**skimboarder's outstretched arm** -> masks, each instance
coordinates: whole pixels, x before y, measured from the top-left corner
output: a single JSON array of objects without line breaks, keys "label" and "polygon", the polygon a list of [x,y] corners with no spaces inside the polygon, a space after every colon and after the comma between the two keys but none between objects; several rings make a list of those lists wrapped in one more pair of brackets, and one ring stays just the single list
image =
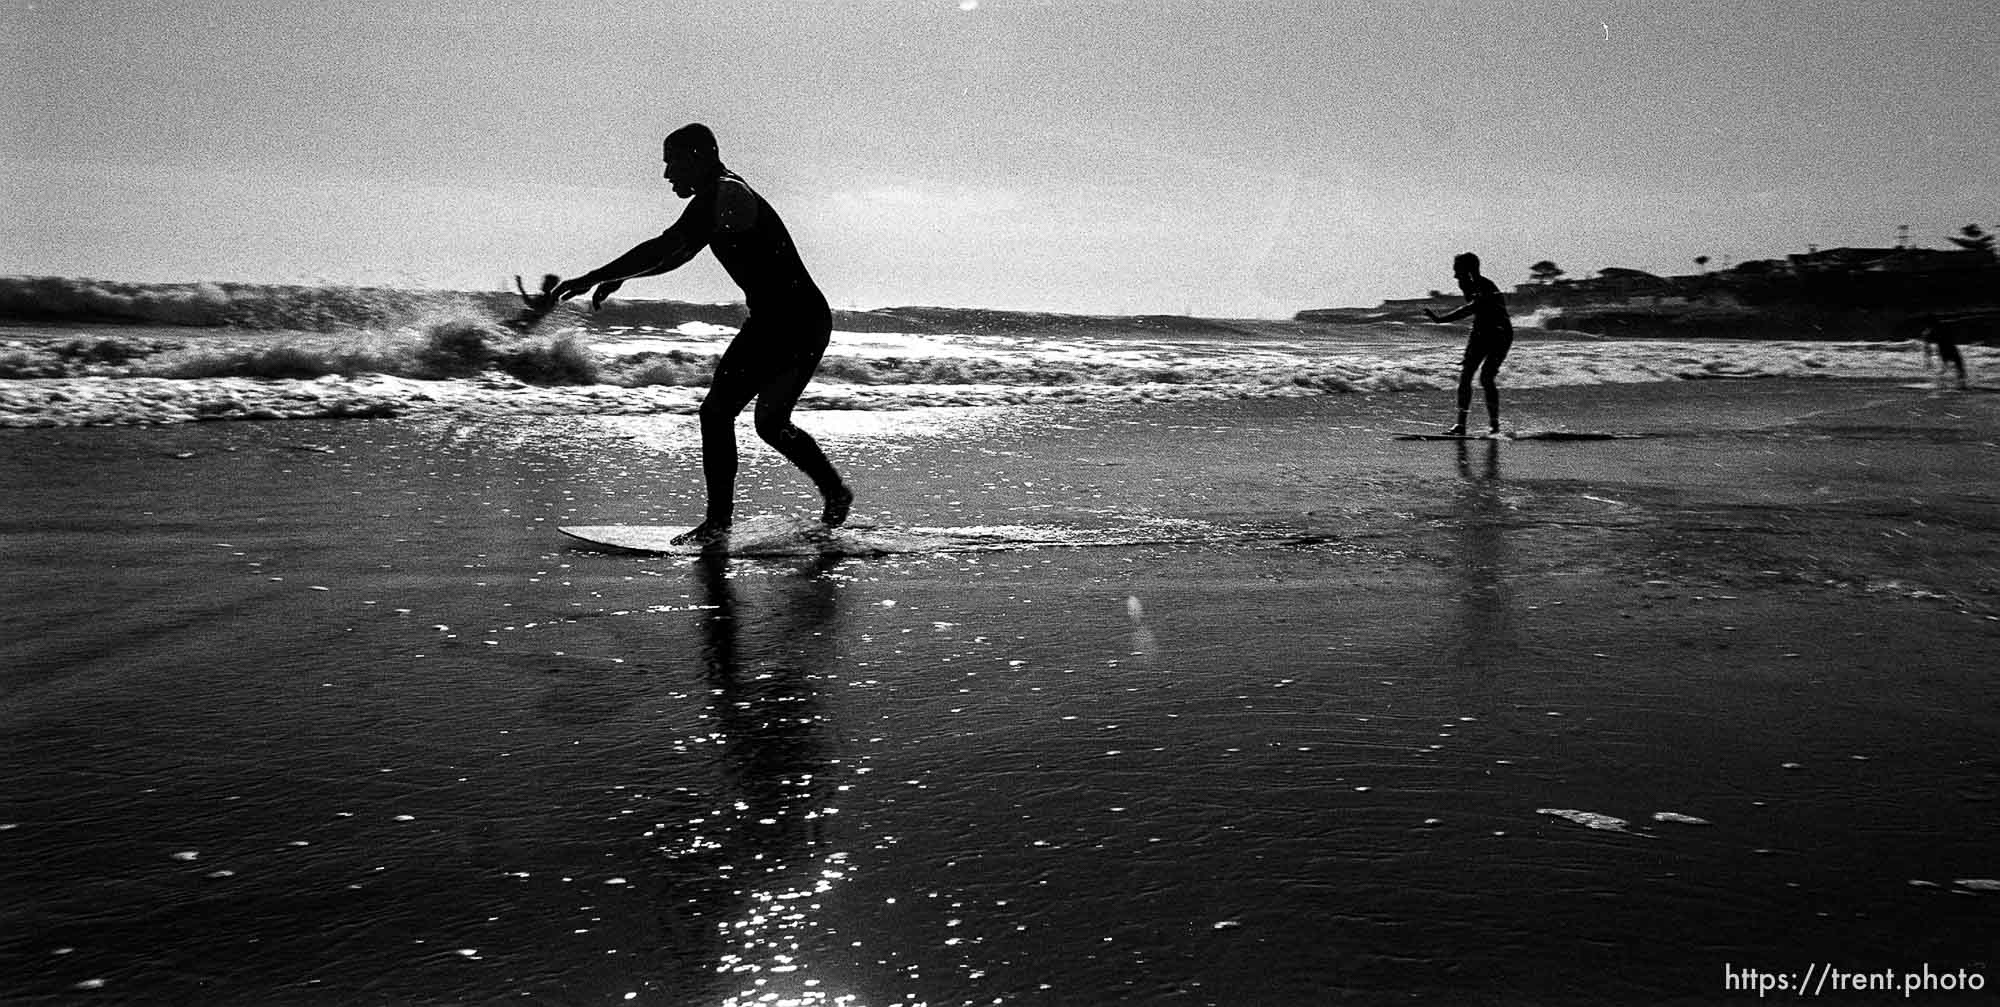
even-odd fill
[{"label": "skimboarder's outstretched arm", "polygon": [[659,236],[644,242],[602,267],[560,283],[553,291],[553,298],[564,301],[595,285],[591,303],[594,310],[626,280],[668,272],[692,260],[720,232],[738,232],[754,224],[758,202],[741,180],[727,175],[728,184],[717,185],[711,194],[696,197],[677,221]]},{"label": "skimboarder's outstretched arm", "polygon": [[1501,296],[1497,291],[1479,291],[1469,295],[1466,304],[1443,315],[1439,315],[1429,308],[1424,309],[1425,315],[1433,322],[1445,323],[1455,321],[1473,313],[1481,306],[1482,300],[1500,300]]},{"label": "skimboarder's outstretched arm", "polygon": [[697,238],[689,234],[685,217],[662,234],[639,244],[603,267],[564,281],[554,288],[552,296],[558,300],[567,300],[595,286],[591,301],[594,310],[628,279],[665,273],[689,262],[707,245],[708,235],[704,233]]}]

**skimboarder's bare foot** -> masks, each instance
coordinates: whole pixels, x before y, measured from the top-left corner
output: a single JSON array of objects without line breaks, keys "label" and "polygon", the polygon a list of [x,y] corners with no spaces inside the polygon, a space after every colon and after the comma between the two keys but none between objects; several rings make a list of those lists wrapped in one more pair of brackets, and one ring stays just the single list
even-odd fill
[{"label": "skimboarder's bare foot", "polygon": [[843,485],[834,491],[826,495],[821,520],[823,524],[830,528],[844,524],[848,517],[854,496],[851,489]]},{"label": "skimboarder's bare foot", "polygon": [[1465,426],[1461,423],[1443,432],[1443,436],[1451,436],[1460,437],[1465,436],[1466,432]]},{"label": "skimboarder's bare foot", "polygon": [[705,521],[698,526],[671,539],[670,543],[674,545],[696,545],[708,550],[727,547],[730,530],[730,524],[711,521]]}]

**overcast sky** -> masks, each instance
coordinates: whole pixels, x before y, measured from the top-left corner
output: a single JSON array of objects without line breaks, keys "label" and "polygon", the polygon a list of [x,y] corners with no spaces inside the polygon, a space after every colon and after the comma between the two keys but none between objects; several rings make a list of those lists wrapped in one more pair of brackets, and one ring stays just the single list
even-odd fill
[{"label": "overcast sky", "polygon": [[[1546,257],[1579,276],[1610,265],[1686,273],[1697,254],[1730,261],[1840,245],[1891,245],[1898,224],[1932,247],[1966,223],[2000,224],[2000,4],[1990,0],[1375,0],[1369,3],[1062,0],[627,0],[489,4],[460,1],[0,0],[10,24],[1,43],[0,272],[142,280],[208,279],[496,288],[508,274],[591,269],[670,224],[683,205],[659,179],[659,137],[690,119],[715,128],[725,161],[779,208],[835,306],[934,304],[1077,311],[1269,316],[1451,288],[1450,255],[1477,250],[1503,285]],[[636,296],[731,301],[736,293],[707,256],[678,272],[627,287]]]}]

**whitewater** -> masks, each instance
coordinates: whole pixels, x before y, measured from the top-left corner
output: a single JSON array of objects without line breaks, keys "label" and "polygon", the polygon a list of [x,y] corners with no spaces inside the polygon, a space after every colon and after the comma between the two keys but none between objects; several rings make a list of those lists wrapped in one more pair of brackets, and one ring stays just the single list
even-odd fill
[{"label": "whitewater", "polygon": [[[228,419],[367,418],[444,413],[466,415],[561,415],[687,413],[697,408],[709,374],[735,328],[714,322],[605,327],[558,325],[527,340],[512,339],[485,319],[460,319],[392,327],[302,331],[114,325],[16,324],[0,330],[0,426],[126,425]],[[1439,392],[1454,388],[1463,336],[1454,326],[1264,324],[1225,332],[1110,333],[1099,331],[920,332],[838,331],[801,408],[829,410],[892,410],[931,407],[1261,399],[1332,394]],[[1925,375],[1921,345],[1914,342],[1604,340],[1523,327],[1502,376],[1503,387],[1524,388],[1768,377],[1918,380]],[[455,325],[483,340],[487,359],[435,376],[414,362]],[[552,377],[546,364],[510,369],[495,362],[523,359],[567,361],[570,369]],[[1992,349],[1968,347],[1975,370],[2000,362]]]}]

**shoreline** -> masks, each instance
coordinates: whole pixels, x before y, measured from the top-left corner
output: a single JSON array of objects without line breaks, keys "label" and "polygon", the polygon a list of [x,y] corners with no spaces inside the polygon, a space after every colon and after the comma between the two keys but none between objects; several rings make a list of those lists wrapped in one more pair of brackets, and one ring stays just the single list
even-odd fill
[{"label": "shoreline", "polygon": [[[470,421],[536,417],[691,415],[698,409],[704,387],[590,385],[578,386],[531,385],[497,371],[466,379],[422,380],[381,375],[327,376],[313,379],[217,378],[196,379],[83,377],[0,382],[0,430],[90,427],[153,427],[192,423],[447,417]],[[1297,387],[1251,390],[1233,386],[1170,384],[1146,387],[1083,384],[1043,387],[983,384],[860,386],[814,384],[799,401],[800,410],[903,410],[933,408],[1191,402],[1274,399],[1353,394],[1434,395],[1449,391],[1443,387],[1341,391]],[[1623,382],[1610,385],[1532,386],[1543,389],[1686,385],[1707,382],[1855,381],[1920,395],[1911,381],[1830,376],[1822,379],[1720,374],[1702,377]],[[1965,393],[1945,387],[1941,394]]]}]

